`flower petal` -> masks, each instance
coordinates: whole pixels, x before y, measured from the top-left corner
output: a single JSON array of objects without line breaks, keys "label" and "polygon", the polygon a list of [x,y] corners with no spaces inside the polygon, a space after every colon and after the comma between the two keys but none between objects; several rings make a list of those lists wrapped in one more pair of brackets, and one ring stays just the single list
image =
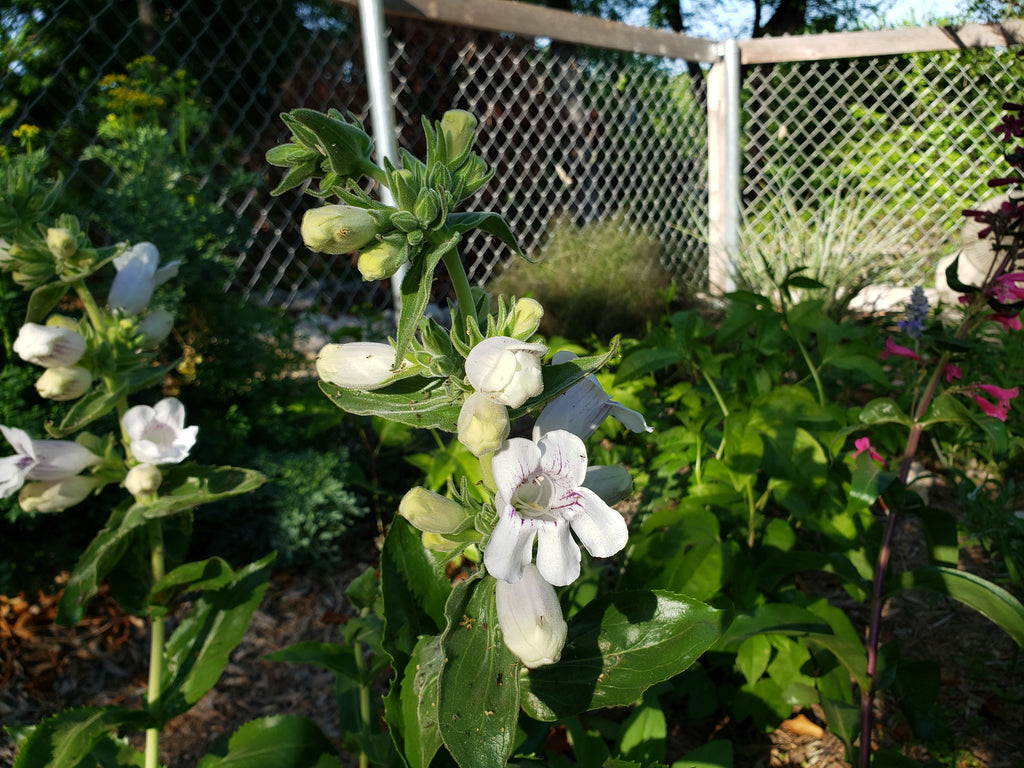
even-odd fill
[{"label": "flower petal", "polygon": [[582,485],[587,472],[587,452],[582,439],[573,433],[563,430],[555,430],[544,435],[537,443],[541,453],[539,465],[544,474],[560,489],[571,489]]},{"label": "flower petal", "polygon": [[173,397],[169,397],[161,400],[153,407],[153,413],[156,418],[177,430],[183,430],[185,423],[185,408],[181,401]]},{"label": "flower petal", "polygon": [[595,557],[609,557],[624,548],[628,540],[628,529],[625,521],[620,513],[603,502],[593,491],[581,487],[576,491],[580,498],[580,502],[571,513],[566,515],[573,531],[590,554]]},{"label": "flower petal", "polygon": [[495,577],[511,583],[519,581],[523,573],[523,567],[532,560],[533,543],[538,527],[537,522],[520,517],[511,505],[506,505],[484,549],[484,563],[489,573]]},{"label": "flower petal", "polygon": [[530,669],[558,661],[567,636],[567,627],[554,589],[542,577],[535,566],[527,565],[521,580],[513,584],[498,579],[495,586],[495,606],[505,645]]},{"label": "flower petal", "polygon": [[491,467],[498,496],[507,501],[511,500],[517,488],[535,473],[541,459],[541,449],[532,441],[522,438],[513,438],[506,441],[503,447],[493,455]]},{"label": "flower petal", "polygon": [[548,583],[557,586],[564,586],[570,584],[577,579],[580,573],[581,551],[570,534],[569,527],[566,523],[549,522],[540,529],[538,537],[537,566],[541,574]]},{"label": "flower petal", "polygon": [[0,457],[0,498],[6,498],[12,495],[20,489],[24,483],[26,478],[25,455],[15,455],[13,456]]}]

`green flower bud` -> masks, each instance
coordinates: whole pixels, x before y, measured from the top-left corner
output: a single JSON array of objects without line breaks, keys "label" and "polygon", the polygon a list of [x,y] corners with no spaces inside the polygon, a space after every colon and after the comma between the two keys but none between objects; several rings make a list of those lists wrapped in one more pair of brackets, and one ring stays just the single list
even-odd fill
[{"label": "green flower bud", "polygon": [[458,166],[472,148],[478,121],[472,113],[462,110],[449,110],[443,116],[441,122],[441,128],[445,141],[448,162]]},{"label": "green flower bud", "polygon": [[426,228],[431,228],[437,224],[439,215],[442,211],[440,197],[437,192],[431,189],[423,189],[420,193],[417,199],[414,209],[415,216],[418,220],[420,225]]},{"label": "green flower bud", "polygon": [[400,501],[398,512],[419,531],[445,535],[457,533],[469,526],[472,518],[461,505],[446,497],[421,487],[412,487]]},{"label": "green flower bud", "polygon": [[346,205],[327,205],[306,211],[302,221],[301,231],[304,242],[311,250],[336,255],[346,254],[366,246],[378,234],[379,226],[377,219],[365,209]]},{"label": "green flower bud", "polygon": [[394,235],[362,250],[357,261],[357,267],[365,281],[383,280],[392,277],[407,260],[407,250],[404,243],[404,239],[394,242]]},{"label": "green flower bud", "polygon": [[57,260],[65,260],[72,257],[78,249],[77,237],[70,230],[60,227],[58,228],[48,228],[47,232],[46,241],[47,247]]},{"label": "green flower bud", "polygon": [[390,215],[389,219],[392,225],[400,231],[404,233],[409,233],[420,228],[420,222],[415,214],[405,210],[396,211]]},{"label": "green flower bud", "polygon": [[507,335],[525,341],[535,334],[539,326],[544,310],[541,304],[532,298],[520,298],[516,302],[512,312],[512,325]]},{"label": "green flower bud", "polygon": [[406,236],[406,240],[410,246],[416,247],[423,243],[425,236],[423,231],[419,229],[409,232]]},{"label": "green flower bud", "polygon": [[36,381],[35,387],[39,395],[44,398],[62,402],[73,400],[82,396],[92,386],[92,376],[88,369],[81,366],[59,366],[47,368]]}]

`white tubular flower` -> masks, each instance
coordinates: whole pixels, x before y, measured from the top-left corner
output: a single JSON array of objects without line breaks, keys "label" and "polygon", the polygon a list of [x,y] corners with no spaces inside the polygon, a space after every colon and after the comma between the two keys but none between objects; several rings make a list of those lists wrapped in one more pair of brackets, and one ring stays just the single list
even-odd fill
[{"label": "white tubular flower", "polygon": [[117,257],[113,261],[117,271],[108,296],[108,303],[112,308],[120,310],[128,315],[135,315],[140,313],[146,308],[156,287],[177,275],[180,261],[171,262],[163,267],[159,267],[159,252],[155,245],[149,242],[142,242],[133,246]]},{"label": "white tubular flower", "polygon": [[401,366],[395,371],[396,350],[388,344],[369,342],[351,342],[343,344],[327,344],[319,351],[316,363],[317,373],[322,380],[344,388],[363,390],[373,390],[384,386],[399,373],[409,366],[408,362],[403,360]]},{"label": "white tubular flower", "polygon": [[510,424],[506,406],[496,402],[479,393],[472,393],[464,402],[457,421],[458,440],[476,456],[480,456],[498,450],[510,433]]},{"label": "white tubular flower", "polygon": [[544,344],[528,343],[509,337],[499,336],[485,339],[471,350],[465,362],[465,370],[470,383],[476,391],[503,405],[515,408],[520,406],[528,399],[543,392],[541,359],[548,349]]},{"label": "white tubular flower", "polygon": [[16,455],[0,458],[0,498],[7,498],[20,489],[26,480],[49,481],[63,480],[78,474],[90,466],[103,460],[81,445],[71,441],[49,440],[33,440],[21,429],[0,425],[0,431],[14,449]]},{"label": "white tubular flower", "polygon": [[593,557],[608,557],[623,549],[629,534],[623,517],[584,484],[587,471],[587,454],[582,439],[568,432],[560,430],[547,433],[536,442],[514,437],[492,458],[492,470],[496,489],[495,506],[500,518],[484,550],[484,562],[489,572],[497,578],[514,583],[522,577],[524,566],[532,561],[534,539],[538,542],[536,563],[541,575],[551,584],[560,586],[572,583],[580,573],[581,549],[570,533],[570,529]]},{"label": "white tubular flower", "polygon": [[73,330],[54,325],[42,325],[34,323],[26,323],[21,327],[12,348],[21,358],[27,362],[46,367],[61,367],[74,365],[80,360],[87,348],[86,340],[82,335]]},{"label": "white tubular flower", "polygon": [[[647,425],[641,414],[612,400],[594,375],[590,375],[550,402],[543,410],[536,421],[533,434],[535,438],[553,430],[567,430],[585,439],[592,435],[609,415],[614,417],[628,429],[634,432],[650,432],[654,429]],[[552,363],[556,365],[576,357],[574,353],[564,350],[553,355]]]},{"label": "white tubular flower", "polygon": [[558,662],[566,639],[567,627],[554,589],[541,575],[536,566],[529,564],[524,567],[522,578],[514,584],[498,579],[496,585],[496,609],[505,644],[530,669]]},{"label": "white tubular flower", "polygon": [[144,335],[146,343],[154,345],[161,342],[170,335],[174,325],[174,314],[164,309],[158,309],[148,312],[144,318],[139,321],[138,330]]},{"label": "white tubular flower", "polygon": [[197,426],[185,427],[185,408],[177,398],[165,398],[152,407],[144,405],[132,407],[122,416],[122,427],[130,442],[130,450],[136,460],[153,465],[178,463],[184,460],[195,443],[198,430]]},{"label": "white tubular flower", "polygon": [[41,397],[58,401],[70,401],[82,396],[92,385],[92,374],[82,366],[61,366],[47,368],[36,381],[35,388]]},{"label": "white tubular flower", "polygon": [[82,502],[99,484],[99,479],[76,475],[62,480],[35,482],[27,483],[21,490],[18,501],[21,508],[27,512],[55,513],[63,511]]}]

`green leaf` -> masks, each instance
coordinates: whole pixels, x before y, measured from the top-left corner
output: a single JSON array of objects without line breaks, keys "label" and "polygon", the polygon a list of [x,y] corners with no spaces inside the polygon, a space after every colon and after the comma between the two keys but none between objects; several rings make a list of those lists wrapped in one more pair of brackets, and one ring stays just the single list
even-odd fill
[{"label": "green leaf", "polygon": [[672,768],[733,768],[733,742],[726,740],[713,740],[689,752],[682,758],[672,763]]},{"label": "green leaf", "polygon": [[855,467],[851,483],[850,493],[855,498],[869,505],[874,503],[891,485],[897,477],[895,473],[883,470],[876,461],[872,459],[869,452],[865,451],[855,458]]},{"label": "green leaf", "polygon": [[877,398],[865,404],[859,415],[859,420],[863,424],[898,423],[908,427],[912,425],[912,419],[903,412],[895,401],[890,398]]},{"label": "green leaf", "polygon": [[851,370],[864,372],[872,381],[888,386],[889,382],[883,368],[875,358],[857,354],[851,355],[843,354],[844,350],[839,348],[836,355],[823,360],[823,365],[827,364],[842,370]]},{"label": "green leaf", "polygon": [[387,533],[380,558],[381,578],[385,623],[383,644],[396,669],[404,668],[420,635],[437,635],[446,624],[444,607],[452,590],[442,558],[422,546],[420,533],[403,518],[396,516]]},{"label": "green leaf", "polygon": [[213,557],[203,561],[185,563],[164,576],[154,584],[147,603],[154,606],[168,606],[181,592],[211,588],[215,589],[230,582],[234,575],[229,563],[218,557]]},{"label": "green leaf", "polygon": [[853,744],[859,733],[860,719],[860,711],[859,707],[849,703],[829,698],[822,697],[820,701],[829,730],[842,740],[848,751],[853,749]]},{"label": "green leaf", "polygon": [[516,238],[505,220],[500,214],[493,212],[460,212],[447,215],[445,222],[445,229],[460,233],[465,233],[473,229],[478,229],[496,237],[515,252],[515,254],[529,261],[526,256],[520,249]]},{"label": "green leaf", "polygon": [[29,300],[25,319],[25,323],[35,323],[42,324],[51,311],[56,307],[71,287],[69,283],[61,281],[56,281],[39,286],[32,291]]},{"label": "green leaf", "polygon": [[958,398],[948,394],[942,393],[935,397],[920,423],[926,428],[935,424],[946,422],[967,422],[972,420],[972,415],[966,407]]},{"label": "green leaf", "polygon": [[97,593],[100,583],[122,557],[134,531],[149,521],[167,517],[200,505],[254,490],[266,481],[263,475],[255,471],[230,467],[209,467],[187,464],[164,469],[163,494],[154,502],[147,504],[132,503],[129,499],[115,508],[103,529],[99,532],[79,559],[65,587],[58,610],[57,623],[72,625],[80,621],[89,600]]},{"label": "green leaf", "polygon": [[61,421],[60,425],[55,427],[50,423],[45,424],[47,431],[52,437],[60,439],[78,431],[94,421],[104,416],[115,408],[119,400],[127,395],[127,386],[122,386],[112,393],[102,386],[96,386],[73,404]]},{"label": "green leaf", "polygon": [[77,709],[65,710],[33,727],[21,745],[13,768],[74,768],[111,732],[120,728],[141,731],[154,725],[152,718],[143,710],[132,710],[120,707],[88,707]]},{"label": "green leaf", "polygon": [[191,613],[180,622],[165,646],[166,675],[164,688],[155,708],[162,722],[182,713],[199,701],[216,683],[228,662],[230,653],[241,640],[253,614],[261,601],[269,581],[274,552],[266,557],[235,571],[232,580],[216,589],[208,589],[195,600]]},{"label": "green leaf", "polygon": [[[438,684],[444,660],[440,636],[425,636],[420,638],[410,657],[401,680],[397,711],[400,715],[400,723],[394,720],[395,714],[391,707],[387,707],[389,728],[410,768],[428,768],[434,756],[443,743],[438,720]],[[404,739],[404,743],[397,743],[399,738]]]},{"label": "green leaf", "polygon": [[503,768],[513,750],[520,704],[519,661],[508,649],[503,640],[495,609],[495,579],[476,577],[461,582],[454,587],[446,606],[447,627],[441,637],[441,651],[444,659],[438,682],[437,714],[442,739],[455,761],[463,768]]},{"label": "green leaf", "polygon": [[435,428],[452,433],[457,432],[457,422],[463,399],[462,391],[443,386],[441,380],[417,377],[403,380],[383,389],[371,391],[344,389],[323,381],[319,381],[319,387],[333,403],[349,413],[379,417],[409,426],[427,429]]},{"label": "green leaf", "polygon": [[722,613],[696,600],[666,591],[626,591],[593,601],[570,619],[566,645],[557,664],[532,670],[524,679],[523,708],[534,719],[549,721],[602,707],[627,705],[639,698],[646,689],[685,670],[720,637]]},{"label": "green leaf", "polygon": [[653,372],[678,365],[686,359],[680,351],[672,348],[656,347],[646,347],[637,349],[625,357],[617,369],[614,382],[617,386],[622,383],[634,380]]},{"label": "green leaf", "polygon": [[145,753],[135,750],[128,740],[108,734],[102,737],[89,754],[76,768],[145,768]]},{"label": "green leaf", "polygon": [[430,298],[435,271],[442,258],[449,252],[455,249],[461,238],[461,234],[457,232],[441,243],[433,244],[425,251],[413,257],[401,284],[401,312],[399,318],[397,337],[395,341],[396,359],[402,359],[418,328]]},{"label": "green leaf", "polygon": [[362,677],[354,657],[353,647],[330,643],[309,641],[294,644],[262,656],[269,661],[310,664],[326,669],[337,675],[341,675],[356,682],[360,682]]},{"label": "green leaf", "polygon": [[[939,566],[925,566],[900,574],[895,581],[900,589],[924,588],[940,594],[947,595],[972,608],[1004,630],[1019,645],[1024,646],[1024,605],[1010,593],[995,584],[975,575],[949,567]],[[890,586],[886,594],[892,594],[893,590]]]},{"label": "green leaf", "polygon": [[222,743],[199,761],[196,768],[227,768],[232,765],[241,768],[309,768],[313,766],[336,765],[335,761],[322,762],[323,757],[336,757],[336,750],[315,722],[307,718],[296,716],[271,716],[248,722],[237,730],[226,744]]},{"label": "green leaf", "polygon": [[737,666],[745,678],[748,684],[753,684],[765,673],[772,656],[772,644],[768,636],[764,634],[758,634],[747,638],[740,646],[737,652],[736,662]]},{"label": "green leaf", "polygon": [[646,696],[644,701],[634,709],[622,726],[619,737],[620,757],[629,760],[637,760],[646,765],[664,760],[667,734],[667,721],[663,710],[657,701],[648,702]]}]

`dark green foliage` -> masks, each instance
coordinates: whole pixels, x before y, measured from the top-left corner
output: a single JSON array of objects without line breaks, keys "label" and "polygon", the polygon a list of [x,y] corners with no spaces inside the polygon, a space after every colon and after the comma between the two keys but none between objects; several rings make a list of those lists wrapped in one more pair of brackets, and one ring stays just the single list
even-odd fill
[{"label": "dark green foliage", "polygon": [[360,478],[360,469],[351,462],[348,449],[339,446],[336,450],[265,451],[251,458],[253,465],[267,475],[269,482],[260,491],[204,511],[197,519],[195,540],[204,552],[216,553],[232,561],[243,562],[272,550],[277,550],[277,567],[330,571],[338,568],[347,556],[346,536],[369,511],[365,497],[353,489]]}]

